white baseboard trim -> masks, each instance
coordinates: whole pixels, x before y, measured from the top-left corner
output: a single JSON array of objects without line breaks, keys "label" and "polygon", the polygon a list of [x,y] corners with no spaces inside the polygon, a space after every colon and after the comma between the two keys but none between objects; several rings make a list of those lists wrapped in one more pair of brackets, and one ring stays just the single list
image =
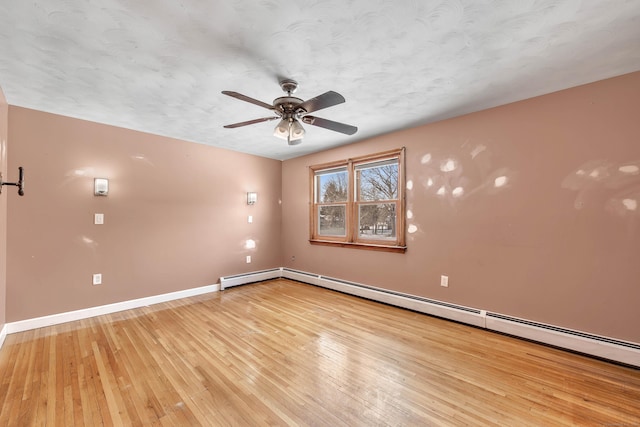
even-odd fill
[{"label": "white baseboard trim", "polygon": [[179,291],[131,300],[106,305],[83,309],[14,322],[7,323],[3,329],[8,334],[20,332],[64,323],[122,311],[151,305],[184,298],[218,291],[221,289],[219,284],[205,286]]},{"label": "white baseboard trim", "polygon": [[483,310],[410,295],[356,283],[287,268],[282,268],[282,277],[334,290],[388,304],[495,331],[594,356],[629,365],[640,367],[640,344],[550,325],[490,312]]},{"label": "white baseboard trim", "polygon": [[2,347],[4,342],[7,335],[7,324],[3,325],[2,329],[0,329],[0,350]]}]

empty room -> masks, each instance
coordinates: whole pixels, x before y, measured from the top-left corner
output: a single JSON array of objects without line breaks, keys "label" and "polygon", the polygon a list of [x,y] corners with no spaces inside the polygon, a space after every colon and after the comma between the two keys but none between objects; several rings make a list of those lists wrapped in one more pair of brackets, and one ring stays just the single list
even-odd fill
[{"label": "empty room", "polygon": [[0,426],[250,426],[273,425],[302,426],[640,426],[640,2],[619,0],[448,1],[327,0],[277,1],[82,1],[0,1]]}]

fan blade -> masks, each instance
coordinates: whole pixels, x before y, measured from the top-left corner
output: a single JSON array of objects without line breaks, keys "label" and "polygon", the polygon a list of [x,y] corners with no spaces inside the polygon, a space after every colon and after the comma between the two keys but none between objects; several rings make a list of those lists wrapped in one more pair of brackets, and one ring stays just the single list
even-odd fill
[{"label": "fan blade", "polygon": [[232,124],[223,126],[225,128],[235,128],[253,124],[272,120],[280,118],[278,116],[274,116],[272,117],[268,117],[251,120]]},{"label": "fan blade", "polygon": [[271,105],[239,93],[238,92],[230,91],[222,91],[222,94],[224,94],[235,98],[241,100],[272,110],[275,108]]},{"label": "fan blade", "polygon": [[316,126],[321,127],[334,131],[349,135],[354,135],[357,131],[357,127],[321,118],[312,116],[305,116],[301,119],[304,123]]},{"label": "fan blade", "polygon": [[300,108],[304,109],[306,113],[310,113],[316,111],[336,105],[345,102],[345,98],[337,92],[331,91],[325,93],[316,97],[303,102],[295,107],[296,110]]}]

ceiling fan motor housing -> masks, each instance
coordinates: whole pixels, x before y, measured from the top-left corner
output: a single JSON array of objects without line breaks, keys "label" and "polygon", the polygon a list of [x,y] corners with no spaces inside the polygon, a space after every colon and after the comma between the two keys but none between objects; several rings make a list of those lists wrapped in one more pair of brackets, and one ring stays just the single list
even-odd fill
[{"label": "ceiling fan motor housing", "polygon": [[273,102],[274,108],[276,113],[286,118],[295,116],[301,113],[307,112],[301,108],[295,108],[298,106],[304,101],[299,98],[286,96],[288,97],[284,97],[276,98]]}]

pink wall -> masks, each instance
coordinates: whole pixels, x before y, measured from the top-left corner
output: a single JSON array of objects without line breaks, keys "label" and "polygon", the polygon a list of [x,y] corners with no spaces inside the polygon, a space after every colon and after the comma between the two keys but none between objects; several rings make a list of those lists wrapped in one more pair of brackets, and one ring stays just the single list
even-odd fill
[{"label": "pink wall", "polygon": [[[221,276],[281,266],[281,162],[182,141],[11,106],[9,110],[10,171],[24,165],[26,179],[25,196],[9,203],[7,251],[8,255],[6,320],[10,322],[186,289],[215,284]],[[93,177],[110,178],[109,197],[94,197]],[[246,191],[258,191],[258,203],[252,207],[246,204]],[[93,225],[94,213],[105,213],[105,225]],[[103,285],[92,286],[92,273],[103,273]],[[253,239],[258,246],[251,250],[244,248],[247,239]],[[253,264],[246,264],[245,255],[253,255]],[[247,215],[253,215],[254,223],[248,224]]]},{"label": "pink wall", "polygon": [[[283,162],[283,258],[287,267],[335,277],[634,342],[640,342],[640,219],[640,72],[372,139],[367,141]],[[308,240],[308,166],[395,148],[407,147],[407,179],[412,186],[407,193],[407,206],[412,215],[406,225],[415,231],[407,234],[408,251],[401,254],[309,245]],[[441,172],[440,164],[450,158],[459,165],[452,173]],[[449,288],[439,286],[441,273],[449,276]],[[463,195],[454,198],[452,189],[462,187]],[[444,186],[445,195],[436,194]]]},{"label": "pink wall", "polygon": [[[0,330],[2,330],[6,321],[6,268],[7,254],[6,250],[7,230],[7,199],[10,197],[17,197],[17,191],[15,195],[6,194],[14,188],[5,186],[0,197]],[[8,106],[2,89],[0,87],[0,171],[4,180],[11,182],[11,175],[7,169],[7,147],[8,125]]]},{"label": "pink wall", "polygon": [[[282,163],[253,156],[16,107],[9,107],[0,99],[0,137],[11,142],[8,168],[2,165],[3,175],[15,178],[18,165],[26,168],[26,197],[19,198],[12,187],[0,196],[0,264],[7,260],[5,304],[3,277],[0,273],[0,324],[211,284],[223,275],[284,266],[640,343],[640,310],[640,262],[640,140],[640,72],[388,135]],[[407,146],[408,206],[410,213],[407,253],[400,254],[308,245],[308,165]],[[106,199],[92,196],[93,177],[110,177],[111,193]],[[459,167],[447,174],[439,169],[441,161],[453,158]],[[245,192],[258,191],[258,205],[246,206]],[[91,286],[91,274],[103,273],[104,285]],[[105,213],[104,226],[93,225],[93,213]],[[450,276],[449,288],[439,287],[440,273]],[[246,238],[256,240],[256,250],[244,249]],[[459,186],[464,190],[459,198],[450,191]],[[248,225],[246,215],[254,215],[254,223]],[[250,253],[254,263],[244,263]],[[445,195],[436,194],[444,186]]]}]

